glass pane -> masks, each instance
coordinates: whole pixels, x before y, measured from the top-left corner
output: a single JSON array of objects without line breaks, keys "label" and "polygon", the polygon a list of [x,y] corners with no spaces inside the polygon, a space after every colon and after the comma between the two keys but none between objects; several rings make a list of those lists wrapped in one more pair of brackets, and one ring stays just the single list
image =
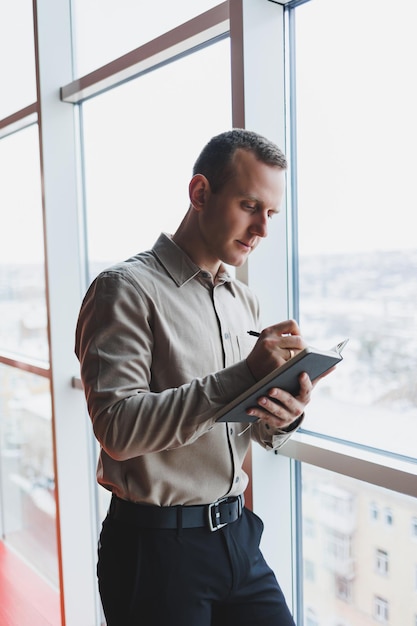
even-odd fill
[{"label": "glass pane", "polygon": [[19,0],[15,2],[1,2],[0,7],[0,57],[2,61],[0,65],[0,82],[1,86],[0,111],[0,120],[17,111],[35,102],[37,98],[36,91],[36,82],[34,48],[33,17],[32,0]]},{"label": "glass pane", "polygon": [[417,55],[417,41],[414,30],[415,1],[399,0],[394,4],[389,0],[315,0],[296,9],[296,43],[298,211],[300,267],[300,320],[303,333],[311,344],[326,348],[349,336],[344,361],[330,377],[319,385],[305,423],[307,429],[389,451],[415,457],[417,434],[417,398],[415,378],[417,363],[417,240],[414,223],[414,207],[417,201],[415,181],[415,148],[417,141],[417,91],[415,87],[415,59]]},{"label": "glass pane", "polygon": [[5,540],[12,546],[54,585],[58,586],[58,573],[54,473],[51,416],[51,398],[49,380],[17,369],[0,365],[0,408],[1,482],[0,486],[1,506]]},{"label": "glass pane", "polygon": [[[103,268],[152,246],[161,231],[174,232],[189,206],[188,186],[193,164],[201,149],[211,136],[230,127],[231,121],[229,41],[222,41],[84,103],[83,109],[89,266],[91,279]],[[197,102],[195,94],[204,94]]]},{"label": "glass pane", "polygon": [[417,552],[416,529],[415,525],[417,502],[414,498],[309,465],[302,464],[302,514],[304,625],[359,626],[373,626],[377,623],[388,624],[413,624],[417,613],[416,594]]},{"label": "glass pane", "polygon": [[0,205],[2,209],[2,225],[0,231],[0,351],[10,351],[24,356],[47,361],[48,357],[46,299],[45,291],[43,232],[39,154],[37,126],[35,125],[0,140],[0,170],[2,174],[2,182],[0,186]]},{"label": "glass pane", "polygon": [[72,0],[74,20],[76,67],[77,76],[82,76],[115,59],[189,20],[220,3],[218,0],[178,0],[174,3],[170,0],[160,0],[156,2],[137,2],[137,0],[119,0],[115,2],[108,0]]}]

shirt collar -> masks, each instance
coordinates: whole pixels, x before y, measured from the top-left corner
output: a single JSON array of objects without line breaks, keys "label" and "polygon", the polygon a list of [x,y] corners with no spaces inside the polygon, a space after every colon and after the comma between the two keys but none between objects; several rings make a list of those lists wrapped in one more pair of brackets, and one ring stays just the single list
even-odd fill
[{"label": "shirt collar", "polygon": [[[153,251],[159,260],[179,288],[200,274],[204,277],[207,273],[194,263],[186,253],[174,242],[169,234],[162,232],[153,247]],[[233,294],[233,282],[231,276],[222,264],[218,274],[219,284],[226,284]]]}]

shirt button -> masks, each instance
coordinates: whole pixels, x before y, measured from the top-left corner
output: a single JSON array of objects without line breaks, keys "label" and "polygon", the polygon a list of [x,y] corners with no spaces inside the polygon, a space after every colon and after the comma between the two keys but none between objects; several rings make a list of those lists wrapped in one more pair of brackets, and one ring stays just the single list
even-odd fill
[{"label": "shirt button", "polygon": [[230,435],[233,435],[233,431],[234,432],[232,427],[231,429],[230,427]]},{"label": "shirt button", "polygon": [[225,339],[229,339],[230,337],[230,335],[227,331],[225,334],[224,332],[224,337]]},{"label": "shirt button", "polygon": [[238,483],[240,479],[238,478],[240,477],[236,477],[235,482],[236,483]]}]

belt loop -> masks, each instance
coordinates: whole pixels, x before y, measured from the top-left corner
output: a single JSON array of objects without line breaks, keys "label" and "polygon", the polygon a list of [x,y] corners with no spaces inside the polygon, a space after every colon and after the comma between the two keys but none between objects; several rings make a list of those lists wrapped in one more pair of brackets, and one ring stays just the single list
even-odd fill
[{"label": "belt loop", "polygon": [[243,511],[244,505],[244,495],[242,494],[238,496],[238,501],[237,499],[238,505],[238,517],[240,517]]},{"label": "belt loop", "polygon": [[177,506],[176,509],[177,509],[176,513],[177,519],[177,535],[179,538],[182,534],[183,526],[183,510],[182,506]]}]

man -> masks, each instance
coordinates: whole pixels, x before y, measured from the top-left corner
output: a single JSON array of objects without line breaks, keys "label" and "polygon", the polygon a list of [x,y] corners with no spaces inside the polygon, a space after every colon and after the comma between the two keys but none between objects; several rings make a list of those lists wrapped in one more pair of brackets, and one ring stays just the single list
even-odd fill
[{"label": "man", "polygon": [[230,278],[223,264],[239,267],[267,234],[268,220],[278,213],[284,195],[286,159],[276,145],[256,133],[236,128],[212,138],[197,159],[189,186],[190,207],[174,236],[161,235],[153,248],[101,273],[91,285],[81,308],[76,336],[76,351],[94,432],[101,446],[97,481],[114,495],[100,537],[98,568],[99,589],[108,626],[294,626],[278,583],[259,550],[263,522],[243,506],[243,494],[249,479],[241,468],[251,438],[267,449],[280,447],[300,423],[313,386],[305,373],[300,378],[300,390],[296,398],[275,387],[249,411],[259,420],[252,425],[216,423],[216,413],[227,403],[305,346],[296,323],[292,319],[264,329],[257,340],[246,331],[260,328],[258,302],[247,286]]}]

